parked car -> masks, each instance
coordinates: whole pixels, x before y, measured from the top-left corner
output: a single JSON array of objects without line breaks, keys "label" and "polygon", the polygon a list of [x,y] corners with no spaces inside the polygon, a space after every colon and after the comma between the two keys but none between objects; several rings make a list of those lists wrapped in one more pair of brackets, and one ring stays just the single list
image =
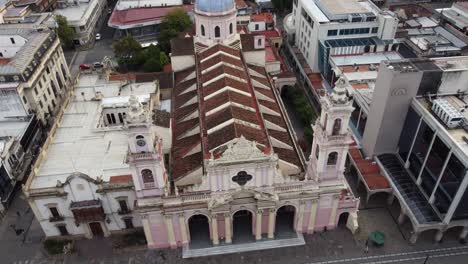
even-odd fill
[{"label": "parked car", "polygon": [[99,33],[97,33],[95,37],[95,40],[101,40],[101,34]]},{"label": "parked car", "polygon": [[80,64],[79,68],[82,70],[87,70],[91,68],[91,65],[87,64]]},{"label": "parked car", "polygon": [[93,66],[95,69],[103,68],[103,64],[100,62],[95,62],[94,61]]}]

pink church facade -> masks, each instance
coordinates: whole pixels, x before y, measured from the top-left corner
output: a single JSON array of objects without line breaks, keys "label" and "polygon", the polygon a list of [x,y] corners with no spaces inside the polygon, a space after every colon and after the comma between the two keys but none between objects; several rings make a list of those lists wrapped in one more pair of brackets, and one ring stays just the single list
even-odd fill
[{"label": "pink church facade", "polygon": [[[173,40],[172,62],[175,69],[175,86],[172,99],[172,142],[169,160],[165,162],[158,133],[145,123],[149,121],[136,107],[133,116],[134,123],[130,125],[129,156],[137,198],[137,209],[140,215],[149,248],[166,248],[189,247],[195,243],[209,247],[247,242],[264,241],[305,233],[310,234],[336,228],[340,219],[345,219],[345,225],[353,231],[357,229],[357,209],[360,201],[354,197],[343,175],[348,147],[351,142],[348,124],[353,108],[343,93],[346,84],[340,79],[333,93],[322,100],[323,111],[313,128],[315,135],[311,155],[307,160],[299,148],[272,76],[261,66],[264,62],[255,63],[258,58],[265,57],[264,44],[252,35],[241,36],[229,28],[231,23],[236,24],[234,0],[213,1],[199,0],[195,6],[195,23],[197,35],[192,38]],[[191,50],[177,46],[178,42],[191,46]]]}]

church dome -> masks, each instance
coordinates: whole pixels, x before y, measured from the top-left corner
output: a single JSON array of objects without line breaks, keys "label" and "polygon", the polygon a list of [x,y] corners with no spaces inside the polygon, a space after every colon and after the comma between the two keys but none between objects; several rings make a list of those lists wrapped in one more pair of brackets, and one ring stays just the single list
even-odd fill
[{"label": "church dome", "polygon": [[230,11],[234,9],[235,7],[235,1],[233,0],[196,0],[195,5],[195,10],[198,11],[209,13],[222,13]]}]

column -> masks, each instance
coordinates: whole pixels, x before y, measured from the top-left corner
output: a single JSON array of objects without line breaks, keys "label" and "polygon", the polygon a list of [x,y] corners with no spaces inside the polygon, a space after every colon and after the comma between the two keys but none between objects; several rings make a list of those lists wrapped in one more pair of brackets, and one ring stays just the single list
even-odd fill
[{"label": "column", "polygon": [[212,215],[211,219],[212,235],[213,245],[219,245],[218,227],[217,215],[215,214],[216,215]]},{"label": "column", "polygon": [[436,234],[434,239],[437,243],[441,242],[443,237],[444,231],[445,230],[441,229],[439,230],[438,230]]},{"label": "column", "polygon": [[230,213],[226,213],[224,214],[225,220],[225,240],[226,244],[231,244],[232,242],[231,225],[231,220]]},{"label": "column", "polygon": [[331,216],[330,217],[328,226],[331,227],[335,227],[336,223],[336,219],[337,211],[339,203],[339,195],[333,195],[332,208]]},{"label": "column", "polygon": [[459,236],[459,238],[461,241],[465,241],[466,238],[468,234],[468,227],[464,227]]},{"label": "column", "polygon": [[390,205],[392,205],[394,200],[395,196],[393,192],[392,192],[390,193],[389,194],[387,200],[387,204]]},{"label": "column", "polygon": [[302,233],[303,231],[303,227],[304,209],[304,201],[300,201],[300,203],[298,213],[298,223],[297,221],[296,231]]},{"label": "column", "polygon": [[172,216],[170,215],[165,215],[164,218],[167,231],[168,236],[168,240],[170,247],[177,247],[177,244],[175,240],[175,236],[173,226],[172,220]]},{"label": "column", "polygon": [[256,240],[261,240],[262,238],[262,217],[263,209],[257,209],[256,216],[256,232],[255,236]]},{"label": "column", "polygon": [[269,211],[268,229],[268,239],[273,239],[274,237],[275,226],[276,214],[276,209],[274,208],[270,208]]},{"label": "column", "polygon": [[312,202],[311,209],[309,217],[308,228],[307,228],[308,233],[312,234],[314,231],[316,219],[318,204],[318,200],[315,199],[310,202]]},{"label": "column", "polygon": [[397,220],[398,224],[401,225],[404,223],[405,219],[405,211],[402,209],[404,208],[402,208],[399,216]]},{"label": "column", "polygon": [[416,231],[412,233],[410,238],[410,242],[411,244],[415,244],[417,241],[419,234],[419,232],[416,232]]},{"label": "column", "polygon": [[179,224],[181,232],[182,242],[183,244],[187,244],[188,243],[187,230],[185,222],[185,216],[183,214],[179,214]]},{"label": "column", "polygon": [[148,216],[143,214],[142,216],[141,214],[141,219],[143,227],[143,228],[148,245],[149,246],[153,245],[154,243],[154,241],[150,227],[150,224]]}]

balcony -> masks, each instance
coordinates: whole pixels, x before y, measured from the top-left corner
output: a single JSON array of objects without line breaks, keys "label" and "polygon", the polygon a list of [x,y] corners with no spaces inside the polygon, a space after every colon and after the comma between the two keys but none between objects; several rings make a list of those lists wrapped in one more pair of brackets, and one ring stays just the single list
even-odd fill
[{"label": "balcony", "polygon": [[153,153],[138,153],[134,154],[130,153],[128,155],[128,160],[131,162],[135,161],[150,160],[158,159],[159,154]]},{"label": "balcony", "polygon": [[59,215],[57,216],[52,216],[49,218],[49,222],[56,222],[63,221],[64,219],[64,217]]}]

